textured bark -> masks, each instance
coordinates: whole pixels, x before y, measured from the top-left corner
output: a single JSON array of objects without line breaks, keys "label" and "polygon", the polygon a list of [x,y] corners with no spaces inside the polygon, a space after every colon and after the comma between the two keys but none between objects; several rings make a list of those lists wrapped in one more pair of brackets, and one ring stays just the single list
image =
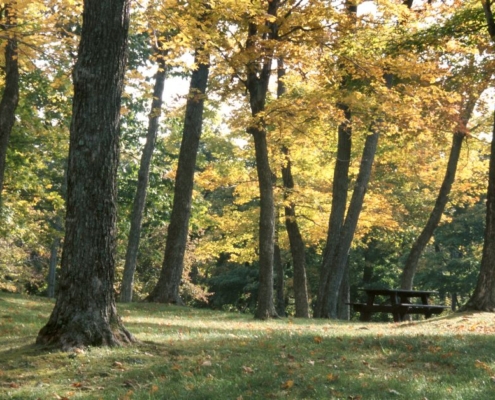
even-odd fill
[{"label": "textured bark", "polygon": [[[7,150],[11,134],[15,121],[15,114],[19,99],[19,74],[17,38],[14,33],[7,41],[5,49],[5,84],[0,104],[0,207],[4,182],[6,159]],[[6,11],[5,20],[0,21],[2,29],[6,31],[14,29],[16,25],[15,14],[10,5],[6,5]]]},{"label": "textured bark", "polygon": [[159,121],[163,102],[162,98],[166,76],[166,67],[164,59],[161,56],[158,60],[158,70],[155,76],[155,80],[151,110],[148,121],[148,127],[145,146],[141,157],[138,175],[138,179],[131,217],[131,224],[126,252],[123,278],[121,287],[120,300],[123,302],[131,302],[133,293],[133,285],[141,232],[143,214],[146,201],[147,189],[149,181],[149,173],[159,127]]},{"label": "textured bark", "polygon": [[346,268],[348,255],[357,225],[364,200],[365,195],[370,178],[379,137],[378,130],[367,136],[360,165],[358,176],[355,183],[353,192],[344,223],[341,230],[339,240],[331,266],[328,282],[327,291],[323,299],[322,306],[322,317],[331,318],[337,318],[337,310],[339,290]]},{"label": "textured bark", "polygon": [[[295,302],[295,317],[302,318],[309,318],[309,303],[307,286],[305,245],[297,223],[295,205],[292,201],[284,207],[285,213],[285,224],[289,239],[290,248],[293,264],[294,275],[293,282]],[[291,168],[291,163],[288,149],[285,146],[282,150],[286,158],[282,171],[284,188],[286,190],[284,198],[287,202],[288,192],[294,190],[294,183]]]},{"label": "textured bark", "polygon": [[115,262],[114,257],[116,242],[116,179],[119,151],[119,122],[126,54],[129,19],[129,2],[125,0],[105,1],[85,0],[84,5],[82,30],[77,62],[73,72],[74,92],[68,166],[68,180],[67,209],[60,284],[56,303],[48,322],[40,331],[36,343],[65,349],[88,346],[112,346],[133,342],[134,338],[123,326],[117,314],[113,289]]},{"label": "textured bark", "polygon": [[[287,230],[294,271],[293,283],[295,302],[295,317],[302,318],[309,318],[310,314],[309,309],[309,299],[307,286],[306,265],[306,254],[305,245],[299,227],[296,216],[296,207],[294,203],[290,201],[290,193],[294,190],[294,182],[291,165],[291,160],[288,147],[282,146],[282,152],[284,155],[285,161],[282,168],[282,174],[284,190],[284,198],[285,202],[290,202],[284,206],[286,231]],[[278,79],[277,96],[280,98],[285,94],[286,90],[283,80],[285,73],[283,58],[278,58]]]},{"label": "textured bark", "polygon": [[[489,178],[486,204],[487,204],[486,224],[484,236],[484,244],[482,256],[481,265],[476,288],[472,296],[467,303],[461,310],[474,310],[495,312],[495,140],[492,140],[489,167]],[[492,0],[482,2],[490,36],[493,43],[495,43],[495,22],[493,14],[491,10]],[[495,139],[495,112],[494,118],[492,134]]]},{"label": "textured bark", "polygon": [[255,316],[258,319],[268,319],[277,315],[274,307],[273,296],[273,270],[275,221],[273,192],[270,165],[269,167],[268,148],[266,138],[266,131],[254,127],[249,129],[254,139],[255,147],[256,164],[257,170],[260,194],[259,247],[259,278],[258,301]]},{"label": "textured bark", "polygon": [[[261,67],[259,60],[250,61],[247,65],[247,79],[246,86],[249,93],[249,99],[252,116],[259,119],[256,124],[248,127],[247,131],[253,136],[255,148],[255,154],[260,196],[259,245],[259,284],[257,306],[255,313],[255,319],[268,319],[277,316],[274,305],[273,274],[274,241],[275,237],[275,213],[272,180],[272,173],[270,169],[265,124],[263,119],[258,117],[264,111],[271,70],[272,55],[266,54]],[[258,38],[258,26],[254,23],[250,23],[248,29],[248,37],[246,43],[246,51],[255,53],[259,47]],[[277,25],[267,21],[268,32],[263,37],[264,39],[275,38],[277,34]],[[268,3],[267,13],[271,15],[276,16],[280,0],[274,0]]]},{"label": "textured bark", "polygon": [[[484,244],[481,263],[480,272],[475,290],[472,296],[467,303],[460,310],[475,310],[480,311],[495,312],[495,140],[492,140],[489,167],[489,177],[487,197],[487,205],[486,224],[484,236]],[[495,119],[492,132],[495,138]]]},{"label": "textured bark", "polygon": [[47,281],[48,285],[47,292],[47,298],[55,298],[56,274],[56,270],[58,258],[58,252],[60,245],[60,240],[58,237],[53,240],[52,245],[50,250],[49,271]]},{"label": "textured bark", "polygon": [[320,271],[320,282],[317,300],[314,313],[315,318],[325,318],[323,311],[326,294],[329,290],[328,285],[331,268],[331,264],[336,252],[341,230],[344,222],[347,200],[349,181],[348,174],[350,162],[352,143],[352,129],[350,125],[351,113],[348,107],[342,104],[338,105],[344,114],[345,120],[339,125],[338,132],[337,156],[333,179],[332,196],[332,201],[326,245],[323,255],[323,259]]},{"label": "textured bark", "polygon": [[183,304],[179,291],[184,263],[184,257],[188,236],[188,231],[191,208],[196,161],[202,129],[204,103],[209,71],[209,65],[199,61],[198,54],[195,59],[199,67],[192,72],[188,101],[187,99],[182,141],[179,154],[179,159],[174,191],[174,197],[170,224],[168,228],[164,259],[159,279],[155,287],[146,300],[153,302]]},{"label": "textured bark", "polygon": [[285,270],[283,262],[282,264],[281,253],[280,248],[278,244],[278,240],[276,237],[274,248],[274,263],[275,285],[275,309],[277,313],[280,317],[286,317],[285,304]]},{"label": "textured bark", "polygon": [[449,195],[451,191],[452,185],[455,179],[456,171],[465,134],[457,131],[453,136],[453,140],[451,148],[446,172],[433,209],[422,231],[414,243],[406,261],[401,277],[401,288],[411,290],[413,286],[413,281],[419,260],[426,246],[430,240],[441,219],[442,214],[449,199]]}]

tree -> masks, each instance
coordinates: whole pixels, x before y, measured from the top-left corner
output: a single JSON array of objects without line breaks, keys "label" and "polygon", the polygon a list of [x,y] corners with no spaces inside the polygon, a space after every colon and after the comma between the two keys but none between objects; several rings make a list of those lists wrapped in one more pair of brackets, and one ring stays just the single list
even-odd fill
[{"label": "tree", "polygon": [[142,153],[138,175],[138,181],[132,209],[131,220],[131,224],[126,252],[123,278],[121,287],[120,300],[123,302],[132,302],[133,284],[139,246],[143,213],[146,201],[146,196],[149,179],[149,172],[159,126],[159,121],[163,101],[162,98],[167,70],[162,50],[156,48],[157,63],[158,69],[155,75],[155,82],[154,86],[145,145]]},{"label": "tree", "polygon": [[2,194],[4,179],[7,150],[12,129],[15,122],[15,114],[19,99],[19,73],[17,36],[15,30],[17,24],[16,17],[16,12],[12,3],[6,3],[0,10],[0,27],[5,33],[7,38],[5,48],[5,85],[0,103],[0,207],[1,205]]},{"label": "tree", "polygon": [[83,346],[112,346],[133,342],[134,338],[124,327],[117,313],[113,291],[116,211],[116,176],[119,152],[119,121],[129,25],[129,0],[118,0],[107,2],[85,0],[82,19],[82,29],[77,61],[73,71],[74,93],[68,166],[67,209],[60,284],[57,300],[48,322],[39,332],[36,342],[43,345],[51,345],[65,349]]},{"label": "tree", "polygon": [[146,300],[156,302],[182,304],[179,292],[179,288],[182,276],[186,246],[188,238],[188,231],[197,154],[202,130],[204,103],[209,71],[209,57],[203,53],[203,49],[198,48],[195,59],[197,67],[192,73],[189,94],[186,107],[182,141],[180,150],[174,190],[174,197],[170,222],[167,232],[167,238],[162,268],[159,279],[155,287]]},{"label": "tree", "polygon": [[[486,220],[486,224],[484,236],[484,243],[480,271],[474,293],[463,308],[465,310],[477,310],[482,311],[495,312],[495,139],[495,112],[492,134],[491,149],[489,167],[488,187],[486,205],[487,205]],[[492,42],[495,43],[495,20],[492,10],[492,0],[484,0],[482,3],[488,28],[488,32]]]},{"label": "tree", "polygon": [[[295,317],[305,318],[309,318],[309,304],[307,283],[306,270],[306,261],[305,246],[296,217],[296,205],[290,198],[291,191],[294,191],[294,181],[291,163],[290,150],[286,146],[282,146],[282,152],[284,156],[284,160],[282,170],[282,175],[284,190],[284,196],[285,204],[284,208],[285,218],[285,224],[288,236],[292,258],[294,274],[293,284],[294,288],[295,308]],[[286,89],[283,80],[285,73],[283,58],[279,56],[278,61],[278,76],[277,94],[279,98],[286,93]]]}]

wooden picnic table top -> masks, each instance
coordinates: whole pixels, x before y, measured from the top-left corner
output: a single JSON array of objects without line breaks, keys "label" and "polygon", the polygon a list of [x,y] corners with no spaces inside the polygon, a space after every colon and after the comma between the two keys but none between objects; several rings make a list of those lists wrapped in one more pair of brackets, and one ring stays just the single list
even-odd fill
[{"label": "wooden picnic table top", "polygon": [[396,294],[408,297],[413,297],[426,295],[439,294],[435,291],[413,290],[396,289],[370,288],[365,288],[363,289],[358,289],[364,291],[368,294],[377,295],[392,295]]}]

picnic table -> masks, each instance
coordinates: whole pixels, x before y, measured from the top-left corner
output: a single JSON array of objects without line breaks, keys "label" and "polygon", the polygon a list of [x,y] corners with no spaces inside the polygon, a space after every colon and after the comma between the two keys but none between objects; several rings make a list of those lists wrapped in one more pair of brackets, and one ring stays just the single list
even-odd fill
[{"label": "picnic table", "polygon": [[[367,298],[366,303],[346,303],[352,306],[355,311],[360,312],[360,321],[370,321],[372,314],[380,312],[392,314],[395,322],[404,321],[407,314],[424,314],[426,319],[430,317],[434,314],[439,314],[449,307],[446,306],[429,304],[430,296],[438,293],[431,291],[392,289],[361,289],[366,292]],[[386,299],[378,303],[377,300],[380,296]],[[411,301],[415,298],[420,299],[416,302]]]}]

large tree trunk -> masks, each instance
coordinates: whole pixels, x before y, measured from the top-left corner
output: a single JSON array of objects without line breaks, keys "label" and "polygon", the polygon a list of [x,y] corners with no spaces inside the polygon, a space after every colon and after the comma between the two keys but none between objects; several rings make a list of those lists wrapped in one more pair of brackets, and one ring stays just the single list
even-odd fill
[{"label": "large tree trunk", "polygon": [[[492,140],[489,168],[489,177],[487,197],[487,205],[486,224],[484,236],[484,244],[482,256],[480,272],[475,290],[472,296],[467,303],[461,310],[474,310],[491,312],[495,312],[495,140]],[[492,133],[495,139],[495,119]]]},{"label": "large tree trunk", "polygon": [[68,165],[68,188],[65,236],[62,258],[62,271],[57,300],[48,322],[40,331],[37,338],[37,344],[50,345],[66,349],[85,346],[118,345],[131,342],[135,339],[124,327],[117,313],[113,289],[115,262],[114,257],[116,242],[116,179],[119,151],[119,121],[126,55],[129,20],[129,0],[99,1],[85,0],[84,5],[82,30],[77,62],[73,72],[74,90],[72,123],[70,130],[70,145]]},{"label": "large tree trunk", "polygon": [[[19,79],[18,50],[17,39],[15,35],[11,36],[9,34],[5,48],[5,84],[0,104],[0,207],[2,202],[1,202],[4,181],[6,158],[8,145],[11,133],[15,120],[15,114],[19,99]],[[15,28],[16,24],[15,12],[12,8],[12,4],[7,4],[4,18],[1,19],[1,28],[6,31],[10,30]]]},{"label": "large tree trunk", "polygon": [[426,224],[421,233],[417,238],[412,247],[405,264],[401,277],[401,288],[411,290],[413,286],[413,282],[415,274],[420,257],[431,238],[441,219],[442,214],[449,199],[451,188],[455,178],[458,162],[465,134],[457,131],[453,136],[453,139],[446,172],[437,198],[433,209],[428,219]]},{"label": "large tree trunk", "polygon": [[332,193],[332,200],[326,246],[323,255],[323,259],[320,271],[320,281],[318,295],[314,313],[315,318],[325,318],[324,311],[324,303],[328,287],[329,277],[331,269],[331,264],[336,252],[341,230],[344,222],[347,200],[349,182],[348,173],[349,169],[352,145],[352,129],[350,123],[351,113],[348,107],[340,103],[339,106],[344,115],[344,121],[339,125],[338,132],[337,156],[334,171]]},{"label": "large tree trunk", "polygon": [[[304,318],[309,318],[309,303],[307,286],[306,265],[306,255],[305,244],[301,235],[296,217],[296,208],[293,202],[289,201],[289,204],[285,205],[284,209],[285,213],[285,224],[289,239],[290,248],[293,264],[294,276],[293,283],[295,302],[295,317]],[[284,190],[284,200],[290,200],[290,194],[294,189],[294,182],[291,165],[291,160],[288,147],[282,146],[282,152],[285,158],[282,170],[282,174]],[[285,69],[283,60],[280,56],[278,60],[278,68],[277,73],[278,77],[277,94],[278,98],[282,97],[286,92],[286,88],[282,78],[285,76]]]},{"label": "large tree trunk", "polygon": [[185,250],[188,238],[188,231],[191,209],[194,174],[196,166],[196,161],[202,129],[204,103],[209,71],[209,64],[200,61],[202,56],[196,54],[196,61],[198,68],[192,72],[189,94],[186,107],[185,118],[174,191],[174,197],[170,224],[168,228],[164,259],[159,279],[155,287],[146,300],[153,302],[183,304],[179,290],[183,270]]},{"label": "large tree trunk", "polygon": [[[482,311],[495,312],[495,140],[492,140],[489,168],[489,178],[487,196],[487,207],[486,224],[484,236],[484,244],[480,272],[478,279],[476,288],[472,296],[467,303],[461,310],[477,310]],[[495,43],[495,22],[493,14],[491,10],[492,0],[487,0],[482,2],[490,36],[493,43]],[[495,139],[495,112],[492,134]]]},{"label": "large tree trunk", "polygon": [[155,80],[150,115],[149,113],[148,127],[145,146],[141,158],[137,186],[131,217],[131,225],[129,233],[128,244],[126,252],[124,270],[120,296],[121,302],[131,302],[133,293],[133,285],[140,239],[143,213],[146,201],[146,197],[149,178],[149,173],[159,127],[159,121],[163,102],[162,98],[166,76],[166,67],[165,60],[159,56],[158,61],[158,70],[155,76]]}]

